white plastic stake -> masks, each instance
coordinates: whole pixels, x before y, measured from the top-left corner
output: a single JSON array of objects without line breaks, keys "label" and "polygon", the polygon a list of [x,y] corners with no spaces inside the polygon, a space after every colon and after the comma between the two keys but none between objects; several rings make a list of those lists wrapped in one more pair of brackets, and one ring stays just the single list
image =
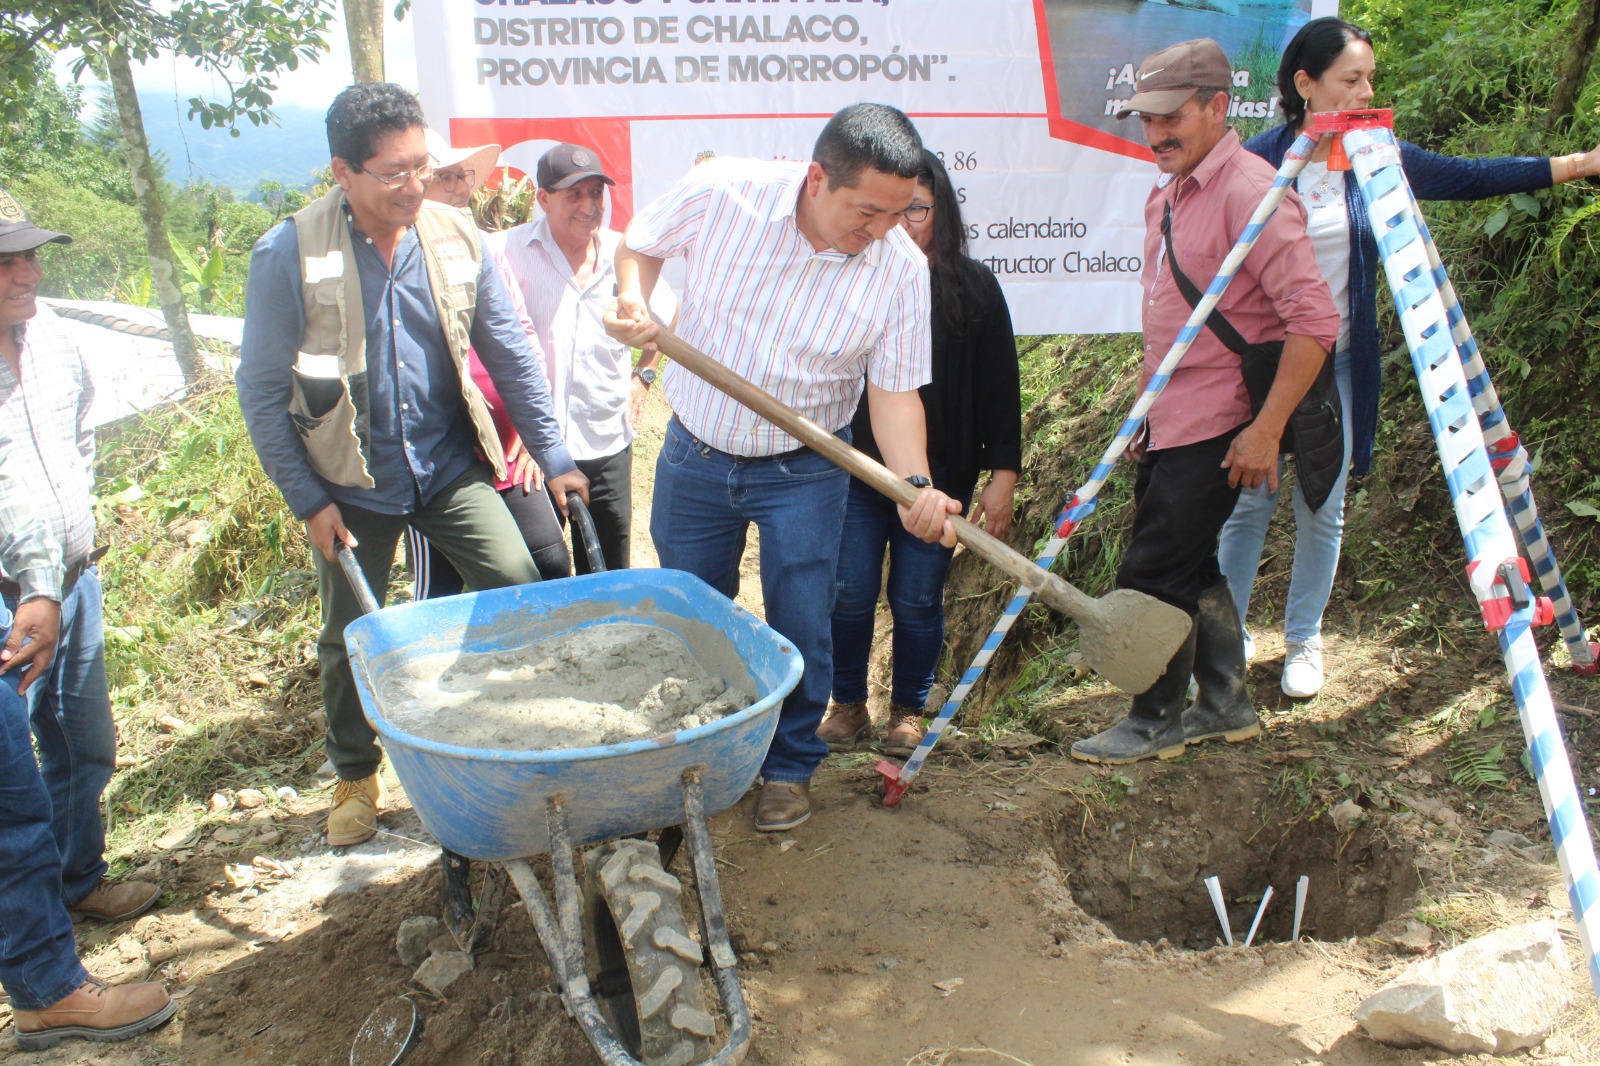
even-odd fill
[{"label": "white plastic stake", "polygon": [[1298,880],[1296,887],[1296,897],[1294,909],[1293,930],[1291,942],[1298,942],[1300,938],[1300,933],[1304,908],[1310,879],[1307,875],[1302,875]]},{"label": "white plastic stake", "polygon": [[1226,945],[1232,947],[1234,943],[1226,907],[1223,896],[1219,878],[1215,876],[1209,876],[1204,881],[1223,931]]},{"label": "white plastic stake", "polygon": [[1248,932],[1244,946],[1249,947],[1252,943],[1263,914],[1274,893],[1273,887],[1269,885],[1264,893]]}]

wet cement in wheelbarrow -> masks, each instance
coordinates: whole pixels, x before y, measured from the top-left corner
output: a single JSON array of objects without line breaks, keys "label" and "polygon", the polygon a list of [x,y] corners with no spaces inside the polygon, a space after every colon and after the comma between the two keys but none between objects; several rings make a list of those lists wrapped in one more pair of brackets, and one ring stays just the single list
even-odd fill
[{"label": "wet cement in wheelbarrow", "polygon": [[[481,652],[438,652],[393,664],[379,683],[378,696],[391,723],[425,739],[475,748],[514,750],[563,749],[596,746],[667,735],[721,718],[756,702],[746,679],[730,678],[704,664],[681,635],[661,627],[629,622],[595,624],[517,647]],[[711,661],[726,661],[725,655],[707,655]]]}]

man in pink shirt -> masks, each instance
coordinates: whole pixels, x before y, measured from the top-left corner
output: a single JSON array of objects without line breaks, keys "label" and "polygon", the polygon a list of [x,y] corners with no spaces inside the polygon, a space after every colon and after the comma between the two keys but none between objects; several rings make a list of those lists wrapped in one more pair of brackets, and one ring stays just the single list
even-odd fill
[{"label": "man in pink shirt", "polygon": [[[1280,442],[1290,417],[1317,377],[1338,332],[1338,314],[1314,258],[1303,207],[1292,191],[1258,238],[1205,329],[1196,338],[1148,415],[1144,434],[1133,445],[1138,459],[1135,528],[1117,578],[1119,587],[1139,590],[1188,611],[1197,624],[1153,687],[1134,698],[1128,716],[1104,732],[1073,744],[1072,755],[1084,761],[1113,764],[1180,755],[1188,743],[1217,737],[1239,742],[1260,733],[1247,687],[1242,634],[1217,558],[1218,538],[1242,487],[1276,483]],[[1242,148],[1238,135],[1226,125],[1232,66],[1217,42],[1201,39],[1174,44],[1141,63],[1136,93],[1118,117],[1138,113],[1160,172],[1145,209],[1143,334],[1146,382],[1171,347],[1191,312],[1178,272],[1203,293],[1274,180],[1274,168]],[[1214,334],[1220,316],[1251,344],[1282,342],[1282,353],[1269,392],[1254,412],[1239,356]],[[1184,709],[1191,673],[1200,687],[1194,707]]]}]

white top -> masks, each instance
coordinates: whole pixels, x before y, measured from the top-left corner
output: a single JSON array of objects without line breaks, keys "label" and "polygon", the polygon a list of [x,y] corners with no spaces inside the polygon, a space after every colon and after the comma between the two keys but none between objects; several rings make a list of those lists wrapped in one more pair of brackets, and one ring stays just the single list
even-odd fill
[{"label": "white top", "polygon": [[[604,227],[596,235],[599,244],[595,269],[585,283],[580,285],[564,252],[554,240],[545,215],[493,237],[501,246],[538,337],[552,393],[553,407],[572,458],[590,460],[612,456],[631,444],[635,428],[627,421],[634,349],[611,338],[603,328],[603,316],[615,293],[615,256],[622,234]],[[672,289],[661,282],[652,294],[651,309],[658,321],[670,324],[677,305]]]},{"label": "white top", "polygon": [[1327,283],[1340,317],[1339,333],[1336,343],[1337,350],[1348,350],[1351,333],[1349,303],[1350,237],[1343,172],[1329,172],[1326,163],[1307,162],[1297,180],[1297,189],[1307,211],[1307,231],[1312,240],[1316,262]]},{"label": "white top", "polygon": [[[888,391],[912,391],[931,379],[929,274],[925,258],[901,226],[857,255],[814,250],[797,226],[796,209],[808,166],[803,162],[715,159],[695,166],[673,189],[638,213],[627,228],[627,243],[637,251],[657,257],[685,256],[687,263],[678,335],[829,431],[847,426],[858,404],[864,376]],[[739,456],[767,456],[799,448],[801,443],[689,373],[668,369],[666,399],[689,432],[716,448]]]}]

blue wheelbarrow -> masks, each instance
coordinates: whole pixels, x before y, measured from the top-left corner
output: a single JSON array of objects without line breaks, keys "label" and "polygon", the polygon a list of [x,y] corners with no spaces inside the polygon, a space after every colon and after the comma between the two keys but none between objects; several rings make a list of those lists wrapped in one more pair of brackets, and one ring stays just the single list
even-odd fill
[{"label": "blue wheelbarrow", "polygon": [[[730,945],[707,819],[735,804],[753,782],[775,730],[782,701],[802,675],[802,657],[781,635],[689,573],[656,569],[600,573],[377,609],[351,552],[341,547],[341,560],[368,612],[345,630],[351,665],[364,710],[419,817],[443,847],[445,921],[463,950],[476,954],[490,944],[508,876],[523,901],[561,986],[564,1004],[607,1066],[680,1066],[739,1063],[747,1050],[752,1029]],[[675,631],[694,647],[708,630],[720,633],[754,683],[757,701],[724,718],[669,735],[600,747],[520,751],[469,748],[422,738],[397,726],[379,699],[375,680],[411,657],[447,651],[509,651],[593,625],[617,622],[645,624]],[[680,904],[682,882],[666,870],[681,842],[686,844],[699,900],[700,940],[690,937]],[[727,1020],[727,1041],[713,1057],[716,1021],[709,1012],[699,970],[707,965]],[[549,852],[554,907],[527,859]],[[475,897],[470,879],[473,862],[484,864]],[[575,851],[584,847],[584,882],[579,881]]]}]

